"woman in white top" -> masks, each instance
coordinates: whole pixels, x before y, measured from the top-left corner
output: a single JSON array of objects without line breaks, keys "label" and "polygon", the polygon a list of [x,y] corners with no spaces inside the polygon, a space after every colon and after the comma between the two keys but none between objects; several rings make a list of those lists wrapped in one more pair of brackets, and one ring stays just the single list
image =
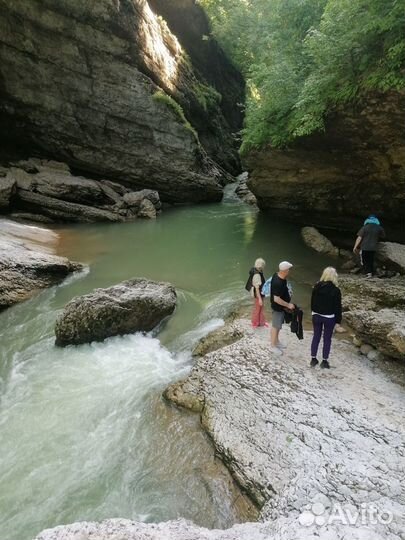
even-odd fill
[{"label": "woman in white top", "polygon": [[265,282],[265,278],[263,273],[265,266],[265,262],[262,258],[258,258],[255,262],[254,267],[250,271],[251,282],[252,284],[251,289],[251,293],[254,299],[254,306],[252,314],[252,326],[256,328],[262,326],[268,326],[268,323],[266,321],[264,311],[264,295],[262,295],[262,288]]}]

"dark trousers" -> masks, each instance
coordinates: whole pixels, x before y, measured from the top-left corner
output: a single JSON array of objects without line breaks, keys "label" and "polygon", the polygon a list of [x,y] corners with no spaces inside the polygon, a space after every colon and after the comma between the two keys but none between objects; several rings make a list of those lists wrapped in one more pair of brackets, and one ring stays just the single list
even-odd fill
[{"label": "dark trousers", "polygon": [[312,315],[313,328],[314,332],[311,347],[311,355],[314,359],[317,355],[320,340],[323,333],[323,353],[322,358],[326,361],[329,357],[331,346],[333,332],[335,324],[335,317],[331,318],[327,318],[320,315]]},{"label": "dark trousers", "polygon": [[375,251],[370,251],[362,250],[361,253],[361,259],[364,270],[366,274],[373,274],[374,270],[374,263]]}]

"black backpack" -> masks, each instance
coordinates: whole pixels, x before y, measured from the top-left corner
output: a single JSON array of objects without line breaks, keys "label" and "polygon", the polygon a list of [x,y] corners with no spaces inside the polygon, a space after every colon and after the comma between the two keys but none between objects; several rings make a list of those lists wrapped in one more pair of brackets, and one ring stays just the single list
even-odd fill
[{"label": "black backpack", "polygon": [[251,268],[249,272],[249,276],[245,286],[245,289],[250,293],[253,285],[252,284],[253,278],[255,274],[259,274],[261,276],[262,282],[262,286],[264,285],[265,279],[262,272],[253,267],[254,268]]}]

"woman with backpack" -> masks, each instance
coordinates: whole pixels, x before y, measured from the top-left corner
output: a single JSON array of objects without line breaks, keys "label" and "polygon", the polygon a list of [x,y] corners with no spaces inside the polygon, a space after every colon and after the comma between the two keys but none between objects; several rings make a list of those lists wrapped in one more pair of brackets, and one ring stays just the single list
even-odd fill
[{"label": "woman with backpack", "polygon": [[264,309],[264,296],[262,293],[262,288],[266,280],[263,273],[265,266],[265,262],[262,258],[258,258],[255,262],[254,267],[250,270],[246,288],[251,294],[254,299],[254,305],[252,313],[252,326],[255,328],[268,325],[265,318]]},{"label": "woman with backpack", "polygon": [[329,357],[333,332],[334,328],[336,324],[340,325],[342,317],[342,309],[341,292],[338,286],[338,275],[336,269],[332,267],[326,267],[323,272],[319,282],[314,285],[312,293],[311,303],[313,330],[314,332],[311,347],[311,361],[310,366],[315,367],[318,363],[317,354],[320,341],[323,335],[323,350],[321,368],[329,368]]}]

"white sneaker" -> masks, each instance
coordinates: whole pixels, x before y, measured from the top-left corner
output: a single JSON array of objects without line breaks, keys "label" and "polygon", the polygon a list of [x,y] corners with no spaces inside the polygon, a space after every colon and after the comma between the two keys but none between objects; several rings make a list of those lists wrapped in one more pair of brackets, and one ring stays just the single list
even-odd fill
[{"label": "white sneaker", "polygon": [[270,350],[271,353],[277,356],[279,356],[283,355],[283,351],[277,347],[271,347]]},{"label": "white sneaker", "polygon": [[278,348],[282,350],[287,348],[287,345],[284,344],[280,342],[278,342],[277,347]]}]

